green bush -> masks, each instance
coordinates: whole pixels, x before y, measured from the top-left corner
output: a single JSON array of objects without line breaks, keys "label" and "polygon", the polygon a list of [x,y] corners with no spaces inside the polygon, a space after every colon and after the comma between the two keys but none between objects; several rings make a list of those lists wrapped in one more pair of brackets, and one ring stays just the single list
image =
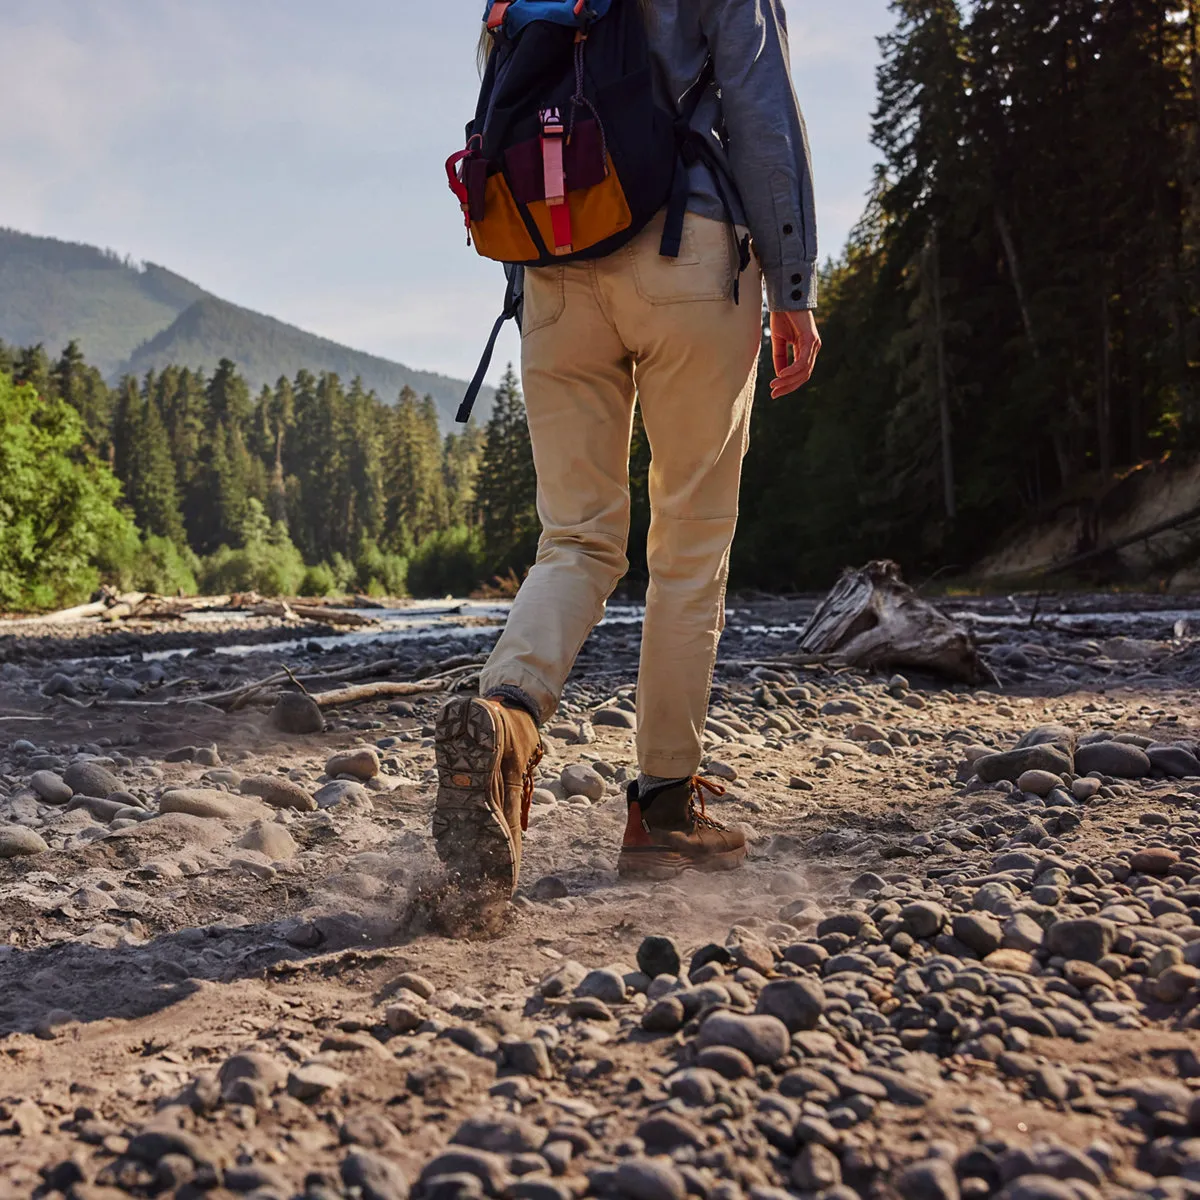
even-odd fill
[{"label": "green bush", "polygon": [[357,566],[339,552],[334,551],[329,565],[334,581],[334,591],[340,594],[348,593],[357,587],[358,583],[357,577],[358,575]]},{"label": "green bush", "polygon": [[360,550],[356,565],[358,587],[369,595],[400,597],[408,595],[408,582],[409,562],[404,556],[386,552],[372,540],[366,540]]},{"label": "green bush", "polygon": [[475,589],[485,574],[485,554],[482,539],[477,530],[461,525],[430,534],[417,546],[409,566],[409,583],[414,596],[437,597],[449,594],[463,597]]},{"label": "green bush", "polygon": [[103,547],[137,537],[130,520],[119,510],[120,486],[108,467],[84,450],[84,430],[78,412],[62,401],[42,397],[30,386],[15,387],[10,376],[0,372],[0,608],[44,608],[76,602],[87,597],[100,580],[96,562]]},{"label": "green bush", "polygon": [[190,549],[181,549],[168,538],[151,536],[141,539],[131,525],[129,535],[111,540],[101,551],[96,562],[103,581],[126,591],[145,591],[163,595],[196,594],[198,587],[196,575],[201,562]]},{"label": "green bush", "polygon": [[322,563],[315,566],[308,567],[305,571],[298,590],[299,595],[309,597],[324,597],[339,591],[334,570],[327,564]]},{"label": "green bush", "polygon": [[243,545],[235,549],[223,545],[200,562],[200,581],[203,591],[212,594],[252,590],[268,596],[298,595],[308,570],[301,554],[291,541],[285,524],[280,521],[270,522],[259,500],[250,498],[240,532]]},{"label": "green bush", "polygon": [[298,550],[289,543],[286,547],[258,543],[237,549],[222,546],[201,561],[200,582],[204,592],[210,594],[253,590],[268,596],[297,595],[305,576],[306,567]]}]

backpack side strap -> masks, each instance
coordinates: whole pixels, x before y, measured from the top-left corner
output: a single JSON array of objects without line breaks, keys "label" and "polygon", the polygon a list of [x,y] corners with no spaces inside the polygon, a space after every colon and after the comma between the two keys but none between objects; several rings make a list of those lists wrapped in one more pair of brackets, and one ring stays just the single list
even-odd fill
[{"label": "backpack side strap", "polygon": [[503,311],[495,322],[476,371],[468,386],[455,418],[458,423],[466,423],[469,419],[493,357],[495,346],[503,326],[511,319],[516,319],[519,328],[521,324],[523,303],[524,268],[519,266],[506,267],[507,284]]},{"label": "backpack side strap", "polygon": [[[682,235],[690,192],[689,168],[697,162],[703,162],[713,175],[718,194],[730,225],[736,228],[737,216],[729,190],[733,185],[727,176],[725,168],[704,137],[690,126],[704,96],[715,80],[715,65],[710,56],[697,79],[685,94],[675,110],[675,129],[678,154],[660,249],[662,257],[677,258],[681,249]],[[733,295],[735,304],[740,303],[740,276],[750,264],[750,246],[748,234],[737,245],[737,269],[734,276]],[[670,100],[665,77],[659,64],[655,60],[664,92]]]}]

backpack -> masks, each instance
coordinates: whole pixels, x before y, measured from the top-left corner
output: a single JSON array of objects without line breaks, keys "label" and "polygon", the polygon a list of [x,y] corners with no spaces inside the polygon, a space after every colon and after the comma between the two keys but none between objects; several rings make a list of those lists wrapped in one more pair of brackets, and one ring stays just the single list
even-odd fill
[{"label": "backpack", "polygon": [[[496,0],[487,4],[485,19],[493,41],[474,118],[467,126],[466,147],[446,160],[447,178],[463,212],[468,241],[480,255],[504,263],[508,281],[504,306],[456,418],[467,421],[505,321],[520,318],[524,268],[604,257],[631,241],[666,206],[667,216],[660,253],[678,257],[689,192],[688,165],[702,159],[711,166],[730,222],[734,223],[731,184],[707,141],[689,127],[697,107],[715,78],[711,58],[674,113],[663,108],[655,97],[656,70],[638,0]],[[749,263],[749,238],[739,245],[739,269],[734,282]]]}]

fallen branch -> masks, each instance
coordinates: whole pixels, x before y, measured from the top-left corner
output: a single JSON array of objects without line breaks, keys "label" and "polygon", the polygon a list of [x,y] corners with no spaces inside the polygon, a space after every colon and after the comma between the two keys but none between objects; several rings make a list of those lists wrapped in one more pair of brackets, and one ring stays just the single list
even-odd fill
[{"label": "fallen branch", "polygon": [[323,623],[355,627],[375,627],[378,623],[378,619],[355,612],[334,609],[311,605],[293,604],[293,610],[300,616],[306,619]]},{"label": "fallen branch", "polygon": [[445,684],[441,681],[425,681],[416,683],[381,682],[361,685],[310,695],[320,709],[351,706],[377,699],[422,695],[444,690]]}]

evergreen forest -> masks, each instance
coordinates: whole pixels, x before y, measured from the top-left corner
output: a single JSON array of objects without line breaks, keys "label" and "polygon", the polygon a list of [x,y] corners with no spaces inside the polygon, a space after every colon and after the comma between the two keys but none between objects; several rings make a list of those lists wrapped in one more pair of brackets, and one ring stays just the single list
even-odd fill
[{"label": "evergreen forest", "polygon": [[824,272],[820,315],[824,349],[813,382],[795,398],[758,404],[734,574],[763,588],[828,586],[840,567],[883,553],[900,560],[911,574],[965,573],[993,543],[1068,497],[1100,495],[1108,481],[1146,461],[1194,455],[1200,447],[1200,5],[1190,0],[894,0],[895,30],[882,41],[873,132],[880,167],[864,215],[844,251]]},{"label": "evergreen forest", "polygon": [[[846,246],[823,267],[820,321],[825,347],[813,382],[798,395],[772,402],[764,354],[733,566],[732,585],[781,590],[826,588],[843,566],[886,554],[915,575],[965,574],[989,547],[1067,498],[1102,494],[1106,484],[1143,464],[1200,452],[1200,0],[894,0],[895,29],[882,40],[873,136],[880,164],[861,220]],[[102,575],[147,587],[292,592],[463,593],[495,578],[518,579],[536,550],[535,488],[520,390],[510,370],[488,425],[442,436],[433,402],[407,390],[391,405],[358,382],[301,371],[253,394],[229,360],[209,374],[165,365],[110,388],[71,344],[53,361],[40,348],[0,350],[0,606],[52,603],[77,595]],[[631,472],[634,487],[631,579],[643,580],[649,449],[635,424]]]},{"label": "evergreen forest", "polygon": [[224,359],[212,374],[172,366],[109,386],[72,341],[54,361],[40,347],[0,349],[0,608],[42,607],[76,600],[102,581],[165,593],[257,590],[266,594],[462,595],[533,560],[537,529],[532,460],[522,398],[511,369],[499,390],[487,425],[442,436],[435,401],[406,388],[390,406],[356,379],[347,386],[333,373],[301,372],[253,395],[234,364]]}]

